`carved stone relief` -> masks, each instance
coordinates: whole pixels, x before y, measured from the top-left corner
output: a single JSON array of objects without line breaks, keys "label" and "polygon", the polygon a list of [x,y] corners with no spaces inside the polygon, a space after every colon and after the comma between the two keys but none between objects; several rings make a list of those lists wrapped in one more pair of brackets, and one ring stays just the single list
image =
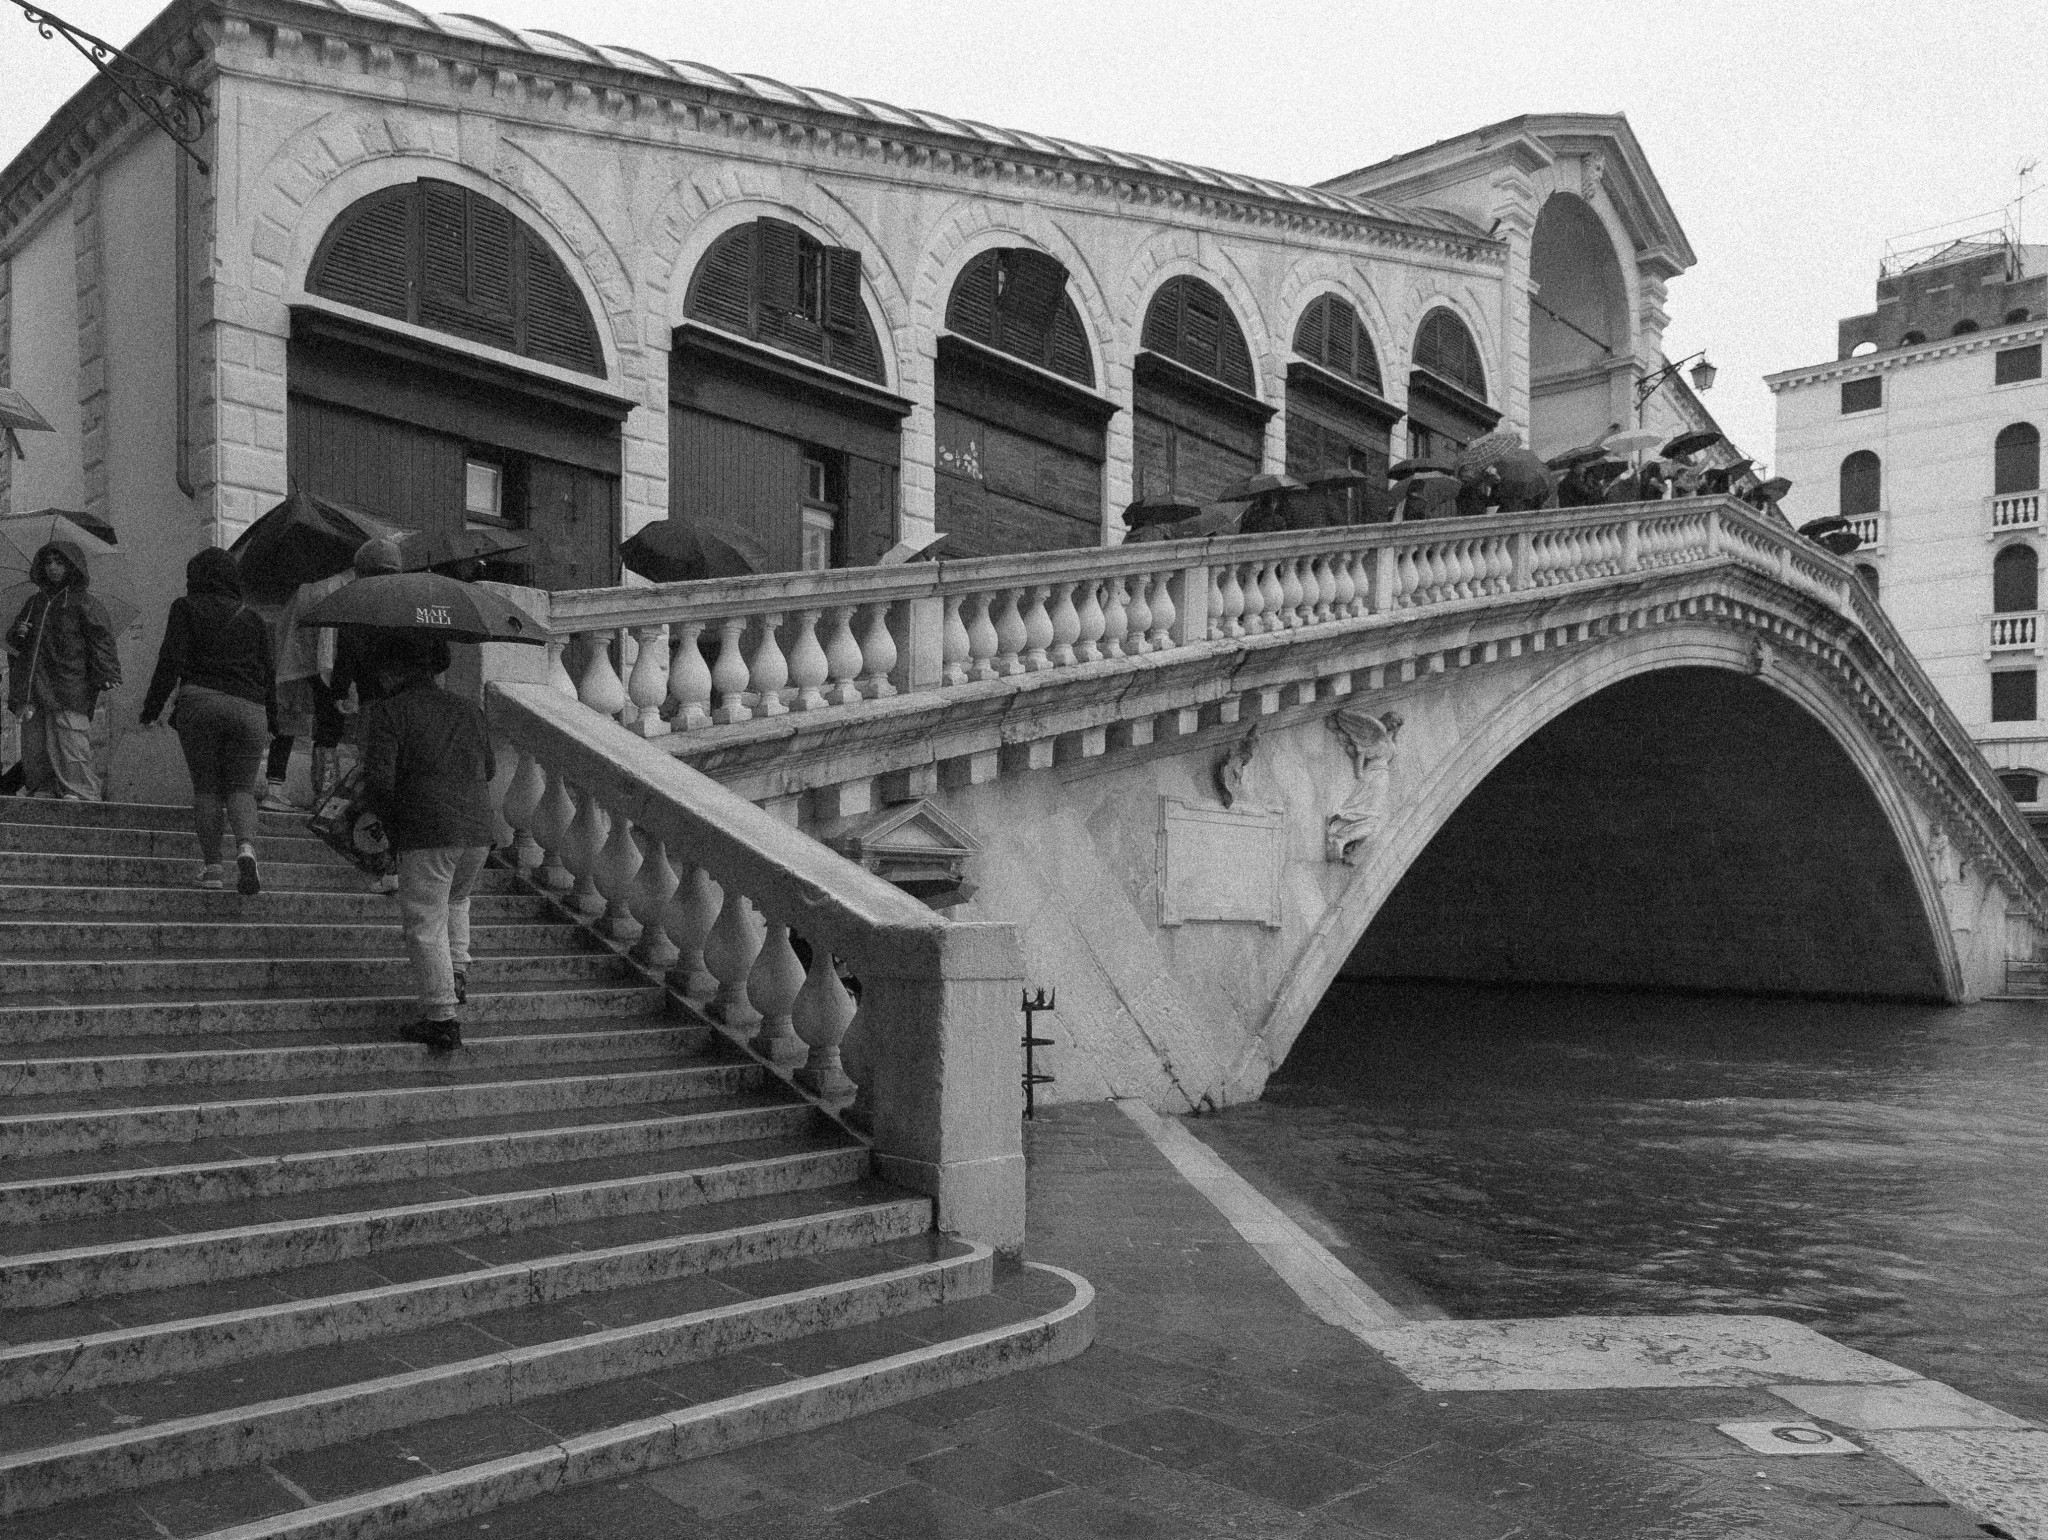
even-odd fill
[{"label": "carved stone relief", "polygon": [[1376,716],[1354,707],[1340,710],[1329,717],[1329,727],[1344,740],[1353,767],[1354,782],[1345,800],[1328,817],[1326,828],[1326,861],[1357,865],[1383,825],[1391,790],[1391,770],[1403,717],[1393,710]]},{"label": "carved stone relief", "polygon": [[1255,723],[1215,766],[1214,780],[1222,804],[1227,809],[1234,808],[1245,795],[1245,783],[1258,747],[1259,724]]}]

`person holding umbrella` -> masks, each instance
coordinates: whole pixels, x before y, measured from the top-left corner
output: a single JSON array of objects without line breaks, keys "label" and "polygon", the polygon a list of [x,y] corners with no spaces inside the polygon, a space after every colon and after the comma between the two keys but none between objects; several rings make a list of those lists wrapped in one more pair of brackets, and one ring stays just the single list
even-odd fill
[{"label": "person holding umbrella", "polygon": [[197,886],[214,890],[223,886],[220,858],[224,819],[232,825],[237,840],[238,892],[253,897],[262,890],[255,848],[257,817],[254,784],[278,718],[269,626],[244,600],[236,561],[226,550],[208,546],[186,564],[187,593],[172,602],[158,659],[139,717],[144,728],[154,724],[175,690],[177,700],[175,725],[193,787],[195,832],[203,859]]},{"label": "person holding umbrella", "polygon": [[30,573],[36,589],[5,633],[10,659],[7,708],[22,720],[22,763],[25,786],[29,796],[98,801],[102,792],[90,749],[91,718],[100,694],[122,681],[116,639],[106,608],[90,593],[87,561],[78,543],[59,538],[42,545],[31,562]]}]

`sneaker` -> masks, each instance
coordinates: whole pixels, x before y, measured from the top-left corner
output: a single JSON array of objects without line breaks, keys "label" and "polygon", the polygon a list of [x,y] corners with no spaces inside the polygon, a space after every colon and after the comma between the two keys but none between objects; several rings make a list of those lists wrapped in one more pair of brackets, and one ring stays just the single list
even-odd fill
[{"label": "sneaker", "polygon": [[202,865],[196,881],[196,886],[202,889],[218,890],[223,888],[223,867],[218,863]]},{"label": "sneaker", "polygon": [[237,857],[238,875],[237,891],[244,896],[256,896],[262,891],[256,858],[253,851],[244,848]]},{"label": "sneaker", "polygon": [[398,1035],[402,1041],[418,1043],[436,1051],[446,1051],[461,1046],[459,1025],[452,1020],[436,1021],[423,1019],[401,1026]]},{"label": "sneaker", "polygon": [[262,810],[280,812],[304,811],[288,798],[285,783],[281,781],[270,781],[259,806]]},{"label": "sneaker", "polygon": [[453,973],[453,984],[457,1005],[466,1004],[467,999],[466,988],[466,970],[456,969]]}]

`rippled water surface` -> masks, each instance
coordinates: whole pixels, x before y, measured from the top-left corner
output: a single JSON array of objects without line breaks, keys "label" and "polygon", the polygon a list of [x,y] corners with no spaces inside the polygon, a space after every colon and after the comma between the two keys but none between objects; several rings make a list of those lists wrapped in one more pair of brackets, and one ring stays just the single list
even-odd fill
[{"label": "rippled water surface", "polygon": [[1756,1310],[1785,1315],[2025,1415],[2048,1419],[2048,1002],[1946,1007],[1420,987],[1338,986],[1259,1101],[1195,1123],[1196,1131],[1253,1174],[1306,1201],[1365,1257],[1408,1277],[1454,1317]]}]

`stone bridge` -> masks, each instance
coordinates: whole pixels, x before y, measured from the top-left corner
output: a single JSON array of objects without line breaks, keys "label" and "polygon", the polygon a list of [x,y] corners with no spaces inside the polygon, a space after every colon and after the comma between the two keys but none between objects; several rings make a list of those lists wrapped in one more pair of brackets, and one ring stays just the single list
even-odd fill
[{"label": "stone bridge", "polygon": [[781,819],[888,874],[965,868],[974,893],[954,918],[1009,922],[1021,940],[1025,981],[1057,990],[1057,1096],[1138,1095],[1170,1111],[1254,1098],[1339,975],[1963,999],[2000,991],[2008,957],[2031,957],[2048,890],[2045,853],[1848,566],[1731,499],[1582,509],[539,596],[559,637],[543,666],[533,649],[491,649],[494,674],[522,668]]}]

